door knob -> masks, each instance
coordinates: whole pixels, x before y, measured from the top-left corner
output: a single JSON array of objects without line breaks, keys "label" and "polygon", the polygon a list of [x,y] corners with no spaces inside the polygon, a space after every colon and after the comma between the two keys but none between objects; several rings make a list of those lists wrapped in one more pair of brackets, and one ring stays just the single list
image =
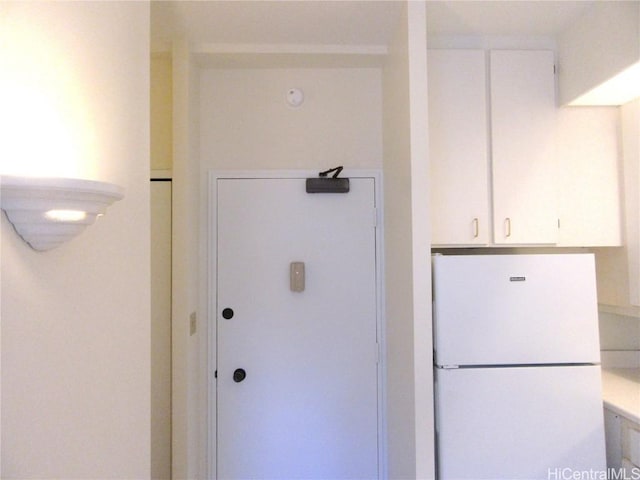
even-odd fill
[{"label": "door knob", "polygon": [[229,308],[224,308],[222,312],[222,315],[224,319],[229,319],[233,318],[234,314],[234,313],[233,309]]},{"label": "door knob", "polygon": [[233,380],[237,383],[242,382],[246,377],[246,372],[243,368],[239,368],[234,371],[233,376]]}]

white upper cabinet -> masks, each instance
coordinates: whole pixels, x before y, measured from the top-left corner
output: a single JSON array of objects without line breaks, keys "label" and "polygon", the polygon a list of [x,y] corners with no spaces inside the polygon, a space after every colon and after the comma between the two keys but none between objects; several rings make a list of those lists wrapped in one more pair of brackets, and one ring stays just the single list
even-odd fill
[{"label": "white upper cabinet", "polygon": [[431,177],[431,201],[432,243],[440,245],[487,245],[490,241],[488,154],[485,52],[478,50],[429,50],[428,57],[429,122],[430,140],[429,144]]},{"label": "white upper cabinet", "polygon": [[521,51],[502,50],[490,52],[490,91],[491,119],[494,244],[556,244],[558,236],[558,226],[554,140],[556,121],[554,56],[552,51]]},{"label": "white upper cabinet", "polygon": [[623,205],[621,217],[624,243],[624,248],[614,249],[597,249],[596,254],[596,261],[599,303],[604,307],[602,311],[640,318],[640,98],[639,98],[620,107],[622,168],[624,175],[622,199]]},{"label": "white upper cabinet", "polygon": [[429,115],[431,188],[432,244],[442,246],[460,246],[496,244],[555,244],[558,231],[554,161],[554,132],[555,118],[553,53],[548,51],[491,51],[489,59],[490,70],[487,77],[487,56],[484,50],[430,50],[428,54],[429,78]]},{"label": "white upper cabinet", "polygon": [[560,224],[558,246],[622,246],[619,178],[620,174],[619,144],[620,113],[617,107],[566,107],[559,109],[558,116],[557,143],[559,220]]},{"label": "white upper cabinet", "polygon": [[438,246],[507,246],[512,245],[567,246],[620,246],[622,241],[621,235],[619,113],[614,107],[557,107],[555,101],[554,53],[550,51],[532,50],[428,50],[429,129],[431,189],[432,244]]}]

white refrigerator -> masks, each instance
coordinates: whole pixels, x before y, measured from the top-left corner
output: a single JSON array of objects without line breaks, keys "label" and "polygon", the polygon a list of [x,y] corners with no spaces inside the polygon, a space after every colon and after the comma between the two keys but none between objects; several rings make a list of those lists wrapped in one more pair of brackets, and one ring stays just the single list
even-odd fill
[{"label": "white refrigerator", "polygon": [[434,367],[436,406],[436,433],[438,479],[535,479],[590,478],[566,475],[595,475],[606,470],[594,257],[590,254],[543,254],[539,255],[437,255],[433,257],[434,321]]}]

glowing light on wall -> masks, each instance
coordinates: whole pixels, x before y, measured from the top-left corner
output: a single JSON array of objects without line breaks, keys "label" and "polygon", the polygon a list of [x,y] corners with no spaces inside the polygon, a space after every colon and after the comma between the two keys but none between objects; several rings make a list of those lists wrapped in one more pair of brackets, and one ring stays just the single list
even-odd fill
[{"label": "glowing light on wall", "polygon": [[123,191],[121,187],[110,183],[76,179],[0,176],[0,205],[21,238],[35,250],[42,251],[53,249],[78,235],[104,213],[111,204],[123,198]]},{"label": "glowing light on wall", "polygon": [[49,250],[78,235],[104,213],[109,205],[123,198],[123,189],[115,184],[83,179],[93,177],[101,151],[94,130],[95,116],[103,115],[100,92],[93,69],[76,60],[75,50],[90,49],[63,26],[51,21],[38,2],[8,2],[1,5],[0,25],[0,206],[19,235],[35,250]]},{"label": "glowing light on wall", "polygon": [[9,14],[3,17],[0,28],[0,130],[2,137],[0,144],[0,173],[12,175],[87,177],[93,153],[94,134],[92,130],[92,120],[87,99],[83,99],[83,85],[77,77],[78,73],[71,61],[73,56],[67,51],[60,51],[55,43],[55,38],[46,37],[17,14],[12,16],[11,3],[7,7]]},{"label": "glowing light on wall", "polygon": [[625,104],[640,96],[640,63],[637,63],[624,70],[617,75],[591,90],[570,103],[571,106],[616,106]]}]

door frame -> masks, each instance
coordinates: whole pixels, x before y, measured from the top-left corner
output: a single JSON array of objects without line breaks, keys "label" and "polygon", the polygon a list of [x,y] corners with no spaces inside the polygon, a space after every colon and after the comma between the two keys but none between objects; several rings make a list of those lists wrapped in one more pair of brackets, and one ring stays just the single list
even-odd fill
[{"label": "door frame", "polygon": [[[302,181],[307,178],[318,176],[318,171],[306,170],[208,170],[208,192],[207,215],[208,220],[207,255],[208,259],[207,284],[208,331],[207,390],[207,452],[208,478],[216,480],[216,448],[217,434],[216,415],[217,383],[215,379],[215,373],[217,369],[217,281],[217,202],[217,179],[298,179]],[[374,180],[374,199],[376,211],[375,228],[376,316],[376,325],[379,349],[377,369],[378,389],[378,465],[379,479],[387,479],[387,434],[386,411],[386,345],[384,289],[384,214],[382,175],[381,169],[345,169],[342,173],[342,177],[357,178],[369,178]]]}]

